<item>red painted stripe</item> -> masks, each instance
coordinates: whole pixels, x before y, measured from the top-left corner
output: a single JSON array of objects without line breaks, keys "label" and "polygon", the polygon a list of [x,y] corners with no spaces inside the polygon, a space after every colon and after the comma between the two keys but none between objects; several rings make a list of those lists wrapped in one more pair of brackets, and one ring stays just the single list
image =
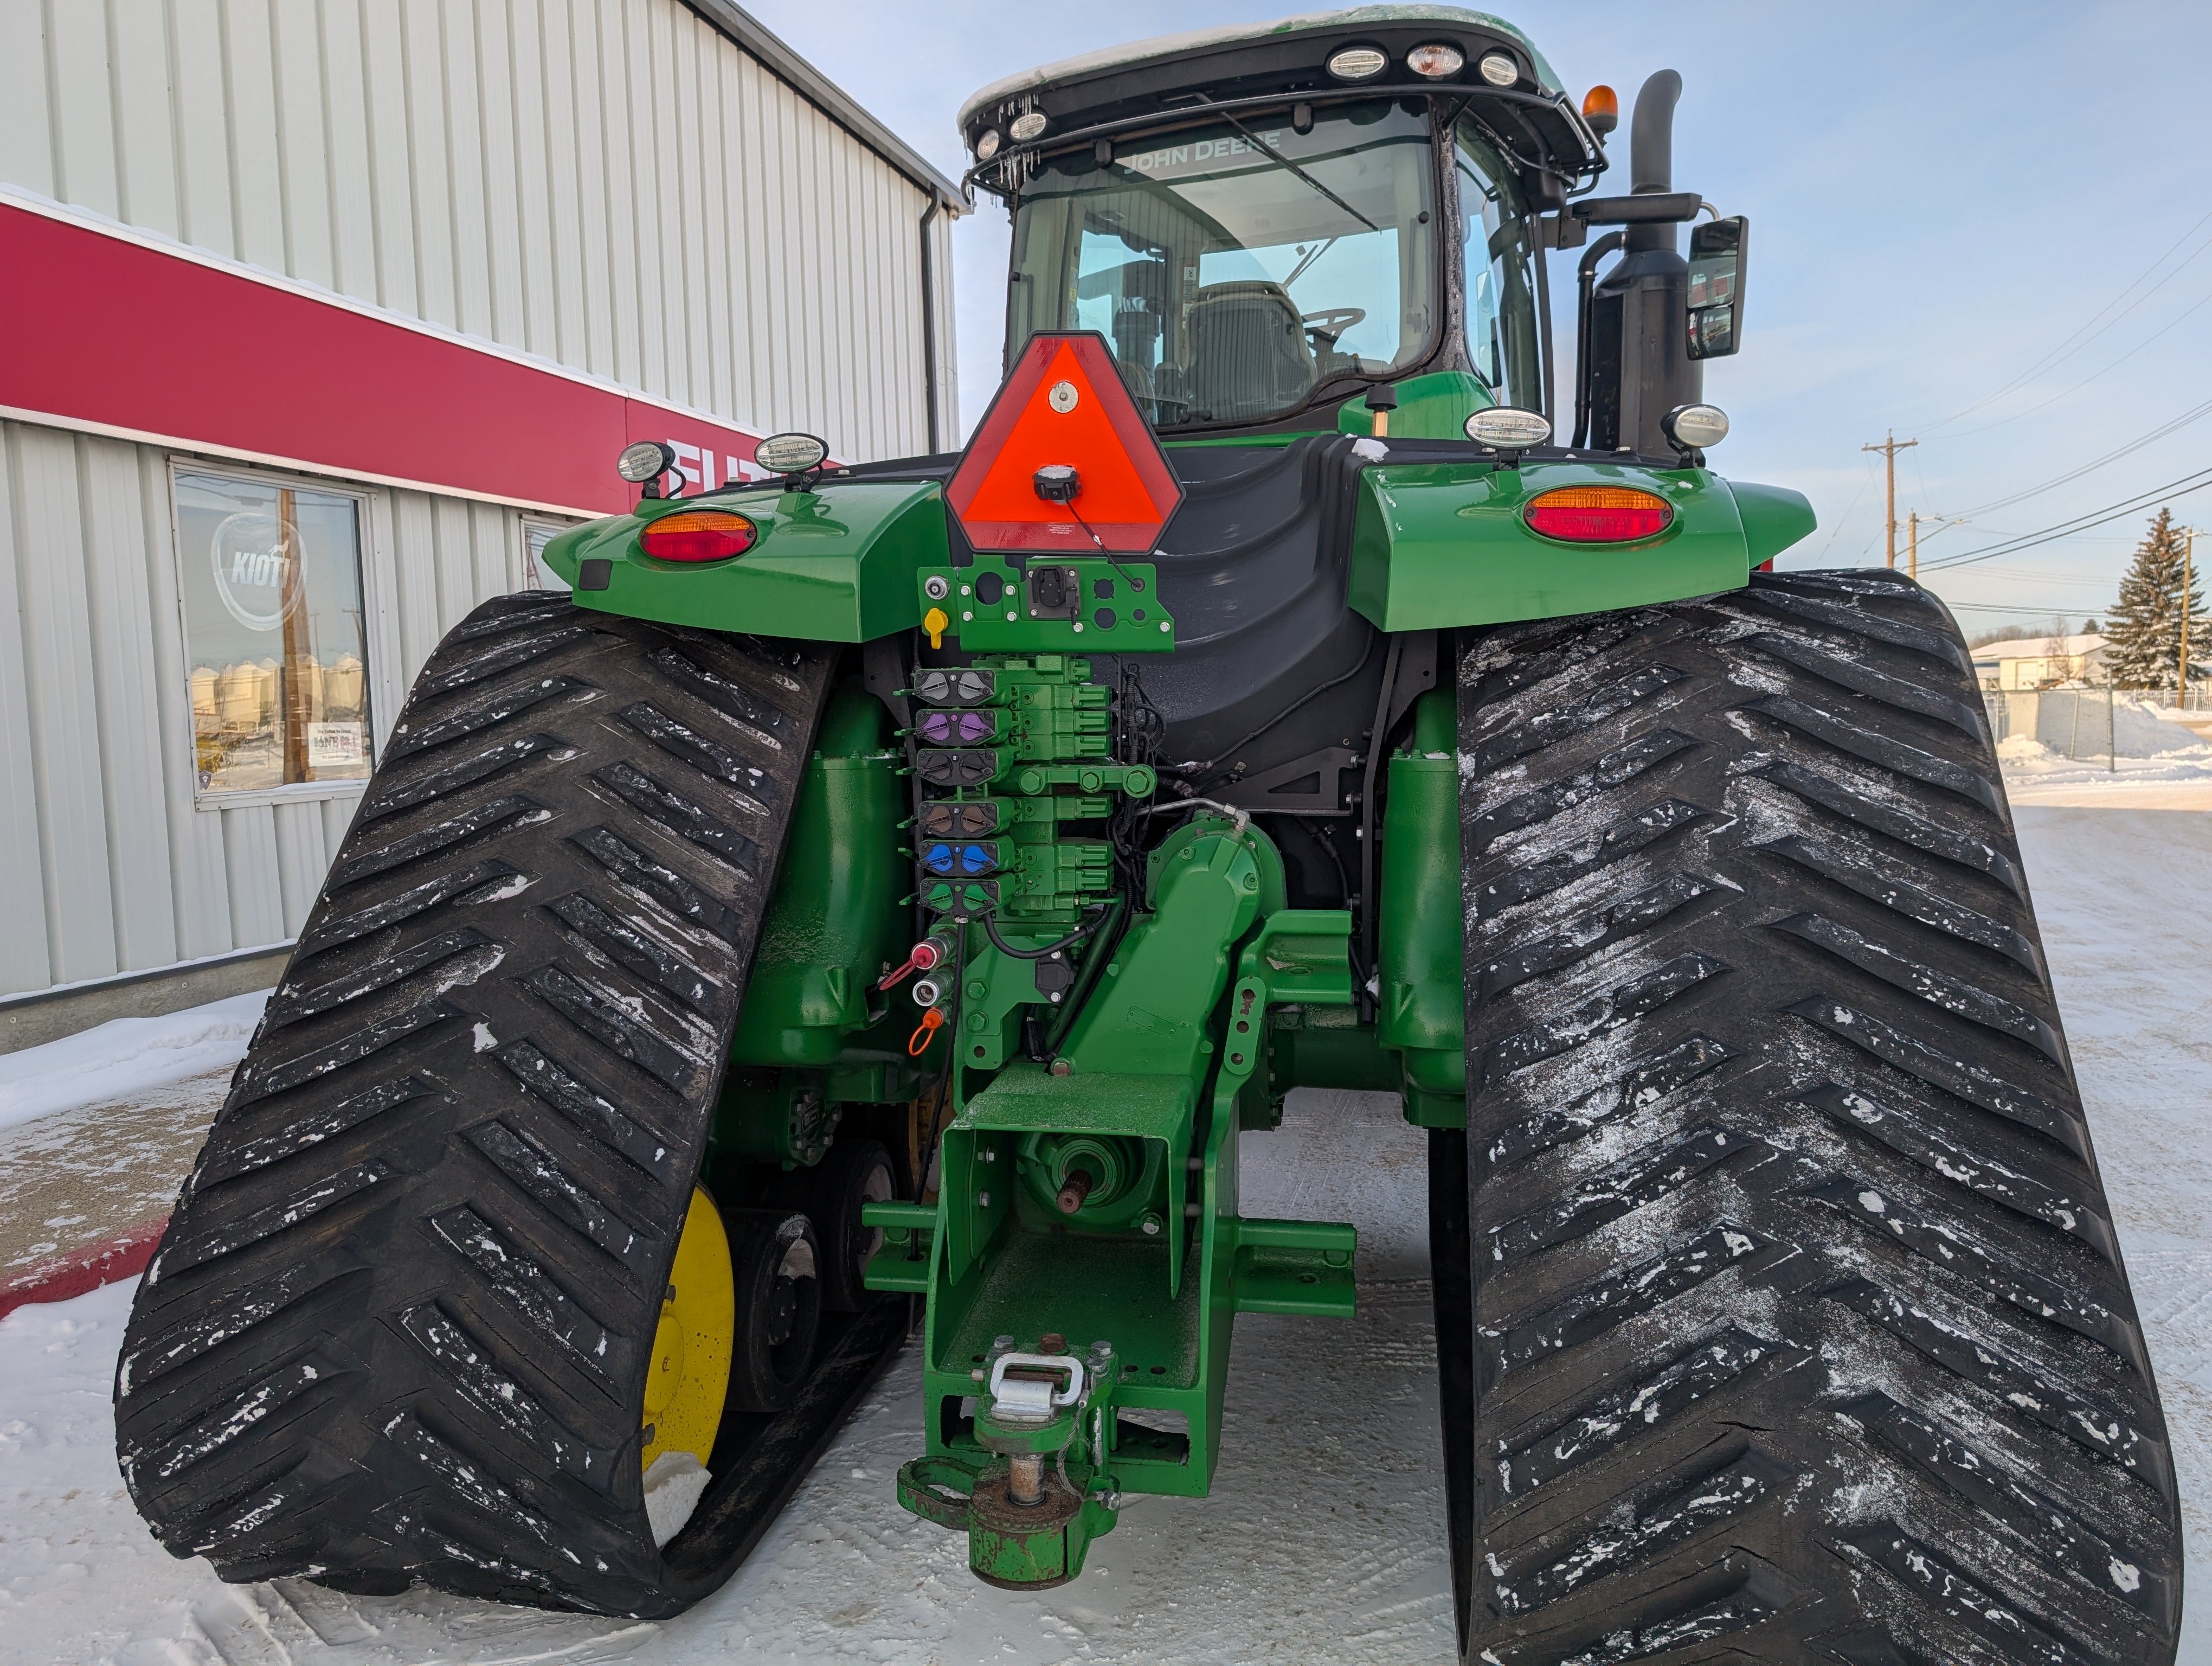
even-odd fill
[{"label": "red painted stripe", "polygon": [[664,439],[708,459],[697,471],[721,484],[735,460],[750,461],[756,436],[656,404],[69,221],[0,202],[0,406],[287,460],[319,471],[448,488],[505,501],[602,514],[626,512],[637,494],[612,471],[620,448],[635,439]]},{"label": "red painted stripe", "polygon": [[0,1318],[26,1304],[63,1301],[144,1272],[169,1224],[166,1219],[141,1225],[117,1237],[35,1266],[0,1286]]}]

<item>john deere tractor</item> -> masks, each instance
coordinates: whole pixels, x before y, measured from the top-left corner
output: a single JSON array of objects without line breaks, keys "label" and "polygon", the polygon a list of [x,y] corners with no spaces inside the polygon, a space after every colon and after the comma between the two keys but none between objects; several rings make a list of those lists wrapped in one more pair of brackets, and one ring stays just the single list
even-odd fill
[{"label": "john deere tractor", "polygon": [[[1224,1394],[1240,1313],[1343,1319],[1358,1300],[1354,1226],[1243,1213],[1238,1151],[1300,1085],[1395,1092],[1426,1140],[1448,1557],[1463,1658],[1506,1666],[1722,1660],[1887,1665],[2170,1662],[2181,1600],[2175,1471],[1967,653],[1942,605],[1891,570],[1771,571],[1814,520],[1801,496],[1711,472],[1728,420],[1702,397],[1703,362],[1738,350],[1747,229],[1672,184],[1670,71],[1635,100],[1626,188],[1605,192],[1613,94],[1573,101],[1525,36],[1490,16],[1431,5],[1376,5],[1133,46],[1005,80],[960,112],[972,185],[1012,214],[1006,381],[964,453],[854,465],[797,433],[761,444],[762,480],[670,497],[671,453],[648,441],[618,459],[636,508],[560,536],[545,559],[573,587],[489,602],[444,641],[417,679],[138,1297],[115,1384],[124,1474],[161,1542],[237,1581],[295,1574],[360,1593],[416,1584],[603,1614],[671,1615],[730,1575],[894,1354],[917,1353],[924,1413],[894,1501],[960,1535],[976,1576],[1018,1590],[1069,1581],[1133,1493],[1201,1497],[1242,1429]],[[1573,387],[1562,391],[1551,325],[1553,256],[1573,260]]]}]

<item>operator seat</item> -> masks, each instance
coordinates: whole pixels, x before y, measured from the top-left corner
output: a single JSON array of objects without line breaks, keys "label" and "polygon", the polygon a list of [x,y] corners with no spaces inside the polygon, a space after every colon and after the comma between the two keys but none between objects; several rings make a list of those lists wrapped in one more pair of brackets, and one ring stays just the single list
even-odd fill
[{"label": "operator seat", "polygon": [[1246,420],[1273,415],[1300,401],[1315,383],[1314,368],[1298,309],[1281,284],[1264,280],[1234,280],[1206,285],[1194,293],[1188,316],[1189,358],[1187,395],[1193,415],[1217,422]]}]

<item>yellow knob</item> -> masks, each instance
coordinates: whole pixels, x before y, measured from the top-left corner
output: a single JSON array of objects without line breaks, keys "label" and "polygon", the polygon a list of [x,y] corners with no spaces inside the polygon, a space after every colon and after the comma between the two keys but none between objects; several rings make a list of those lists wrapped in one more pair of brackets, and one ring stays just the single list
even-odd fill
[{"label": "yellow knob", "polygon": [[950,623],[949,617],[942,609],[933,607],[927,613],[922,622],[922,627],[928,635],[932,648],[941,648],[943,634]]}]

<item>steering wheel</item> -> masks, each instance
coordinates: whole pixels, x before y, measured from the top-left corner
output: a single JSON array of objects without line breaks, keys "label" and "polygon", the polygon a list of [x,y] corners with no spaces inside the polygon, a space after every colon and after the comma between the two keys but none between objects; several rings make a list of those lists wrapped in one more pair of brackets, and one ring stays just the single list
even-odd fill
[{"label": "steering wheel", "polygon": [[1301,315],[1301,321],[1310,336],[1334,349],[1343,332],[1364,320],[1367,314],[1367,309],[1357,306],[1321,309]]}]

